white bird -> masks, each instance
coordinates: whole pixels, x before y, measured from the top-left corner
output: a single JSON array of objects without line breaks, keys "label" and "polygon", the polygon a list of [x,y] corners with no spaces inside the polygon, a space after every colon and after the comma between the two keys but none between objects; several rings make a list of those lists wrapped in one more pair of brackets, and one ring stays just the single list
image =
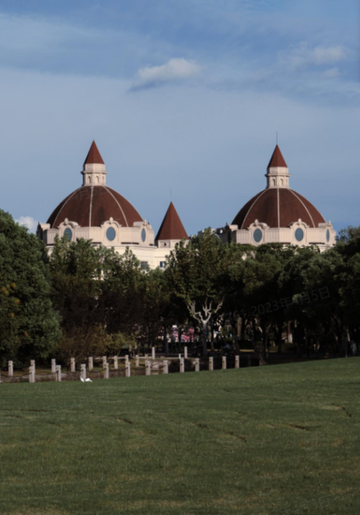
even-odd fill
[{"label": "white bird", "polygon": [[88,378],[84,381],[87,382],[91,382],[93,381],[89,378]]}]

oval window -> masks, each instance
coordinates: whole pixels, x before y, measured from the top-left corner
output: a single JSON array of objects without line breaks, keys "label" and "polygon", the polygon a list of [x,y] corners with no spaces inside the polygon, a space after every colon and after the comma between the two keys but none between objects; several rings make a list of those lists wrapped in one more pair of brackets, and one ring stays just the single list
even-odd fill
[{"label": "oval window", "polygon": [[141,232],[141,238],[142,242],[145,242],[146,238],[146,232],[144,228],[143,228]]},{"label": "oval window", "polygon": [[304,237],[304,233],[303,229],[299,228],[297,229],[296,229],[295,233],[295,237],[298,242],[301,242],[302,241]]},{"label": "oval window", "polygon": [[330,240],[330,233],[329,229],[327,229],[326,234],[326,241],[329,242]]},{"label": "oval window", "polygon": [[114,228],[113,227],[109,227],[106,232],[106,236],[109,241],[113,241],[114,240],[116,236],[116,232]]},{"label": "oval window", "polygon": [[65,237],[67,241],[71,241],[72,237],[72,232],[70,228],[66,228],[64,232],[64,237]]},{"label": "oval window", "polygon": [[253,238],[255,242],[259,243],[262,239],[263,235],[261,230],[260,229],[256,229],[253,234]]}]

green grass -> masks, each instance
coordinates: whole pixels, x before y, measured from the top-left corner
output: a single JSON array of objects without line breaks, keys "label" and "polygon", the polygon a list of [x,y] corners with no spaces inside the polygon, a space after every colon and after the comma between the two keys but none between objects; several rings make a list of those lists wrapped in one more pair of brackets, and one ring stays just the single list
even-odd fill
[{"label": "green grass", "polygon": [[360,358],[347,359],[234,370],[101,380],[85,383],[0,384],[0,513],[12,515],[143,514],[273,514],[358,515],[360,511],[359,481],[360,477]]}]

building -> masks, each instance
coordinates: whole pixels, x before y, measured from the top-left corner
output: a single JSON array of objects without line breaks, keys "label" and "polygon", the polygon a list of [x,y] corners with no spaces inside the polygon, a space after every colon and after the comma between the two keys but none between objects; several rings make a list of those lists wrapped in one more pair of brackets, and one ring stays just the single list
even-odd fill
[{"label": "building", "polygon": [[223,228],[217,229],[217,233],[224,242],[234,241],[239,244],[251,244],[256,246],[265,243],[276,243],[306,246],[311,245],[317,245],[322,252],[334,245],[336,233],[330,221],[328,223],[317,209],[305,198],[290,188],[289,182],[290,176],[288,167],[278,145],[277,144],[268,165],[265,176],[267,181],[266,188],[256,195],[243,206],[235,217],[231,225],[227,225]]},{"label": "building", "polygon": [[[164,268],[167,257],[178,241],[189,238],[172,201],[169,206],[156,237],[150,223],[143,219],[133,205],[117,192],[107,186],[107,170],[95,142],[93,142],[84,163],[82,172],[82,186],[70,194],[58,205],[50,216],[46,224],[38,223],[37,236],[43,240],[50,252],[54,245],[56,236],[61,237],[65,236],[71,241],[81,238],[91,240],[96,245],[115,248],[118,253],[123,254],[127,247],[137,256],[143,268]],[[290,174],[286,163],[277,144],[268,166],[266,175],[267,183],[266,188],[256,195],[241,208],[231,224],[216,231],[224,243],[233,241],[239,244],[253,244],[274,243],[301,245],[317,245],[322,251],[335,245],[335,231],[332,226],[307,199],[290,189],[289,182]]]},{"label": "building", "polygon": [[107,173],[104,162],[95,142],[93,142],[84,163],[82,172],[82,186],[66,197],[54,210],[45,224],[38,223],[37,236],[43,240],[50,252],[54,245],[56,236],[61,237],[66,236],[71,242],[81,238],[92,240],[93,244],[114,247],[118,253],[123,254],[127,247],[132,250],[139,260],[143,268],[163,268],[170,250],[182,239],[189,239],[172,201],[169,206],[156,238],[153,229],[149,222],[143,218],[130,202],[117,192],[107,186]]}]

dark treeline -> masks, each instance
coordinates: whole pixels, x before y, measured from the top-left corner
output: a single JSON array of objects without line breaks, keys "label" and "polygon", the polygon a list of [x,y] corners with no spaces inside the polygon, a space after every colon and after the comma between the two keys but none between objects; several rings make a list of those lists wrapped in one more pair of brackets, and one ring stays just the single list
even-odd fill
[{"label": "dark treeline", "polygon": [[169,256],[165,270],[142,270],[139,262],[129,250],[122,257],[112,249],[93,246],[90,241],[81,240],[73,243],[58,239],[49,257],[42,243],[13,221],[10,215],[0,211],[0,366],[11,358],[18,367],[32,359],[45,360],[53,356],[66,365],[72,356],[79,360],[91,355],[118,354],[125,345],[164,344],[174,325],[184,333],[191,327],[195,328],[195,338],[201,341],[203,354],[213,344],[214,330],[237,345],[246,339],[265,354],[270,341],[281,353],[290,330],[293,338],[292,348],[299,352],[310,349],[342,355],[349,340],[360,342],[360,228],[349,228],[341,232],[335,247],[321,254],[316,247],[301,247],[271,244],[255,247],[232,244],[224,245],[210,229],[186,242],[180,242]]}]

